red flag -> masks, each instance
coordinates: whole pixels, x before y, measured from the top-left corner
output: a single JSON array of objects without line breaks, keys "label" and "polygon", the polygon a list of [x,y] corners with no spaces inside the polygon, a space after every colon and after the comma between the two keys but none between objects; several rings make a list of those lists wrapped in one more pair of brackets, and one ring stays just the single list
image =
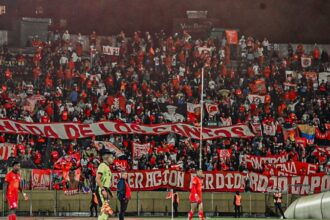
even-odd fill
[{"label": "red flag", "polygon": [[296,137],[296,143],[297,147],[301,147],[301,146],[305,148],[306,148],[307,144],[307,139],[306,138]]},{"label": "red flag", "polygon": [[230,158],[232,154],[232,149],[218,149],[218,153],[220,158],[223,159]]},{"label": "red flag", "polygon": [[238,32],[235,30],[226,30],[225,33],[226,33],[227,43],[230,44],[238,44]]},{"label": "red flag", "polygon": [[171,191],[169,192],[168,192],[167,196],[166,194],[166,199],[171,199],[173,195],[172,191]]},{"label": "red flag", "polygon": [[214,104],[206,103],[205,106],[208,113],[211,117],[212,117],[218,113],[219,113],[219,109],[217,104]]}]

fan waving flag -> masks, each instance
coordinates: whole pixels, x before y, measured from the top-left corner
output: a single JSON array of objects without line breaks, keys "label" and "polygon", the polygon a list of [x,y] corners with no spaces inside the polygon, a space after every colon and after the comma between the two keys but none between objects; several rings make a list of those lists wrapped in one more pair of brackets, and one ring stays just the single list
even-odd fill
[{"label": "fan waving flag", "polygon": [[305,124],[300,124],[302,125],[298,125],[298,127],[301,133],[301,137],[303,137],[307,139],[307,144],[313,144],[314,142],[315,135],[316,129],[315,127]]},{"label": "fan waving flag", "polygon": [[199,121],[199,119],[201,112],[200,105],[198,104],[187,103],[187,120],[190,122],[194,122]]},{"label": "fan waving flag", "polygon": [[218,113],[219,113],[219,109],[217,104],[205,103],[206,111],[207,109],[208,114],[212,117]]}]

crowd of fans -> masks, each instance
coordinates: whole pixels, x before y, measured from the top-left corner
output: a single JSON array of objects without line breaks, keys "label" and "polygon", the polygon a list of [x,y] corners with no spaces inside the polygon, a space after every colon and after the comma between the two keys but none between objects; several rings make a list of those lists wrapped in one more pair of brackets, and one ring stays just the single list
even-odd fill
[{"label": "crowd of fans", "polygon": [[[226,39],[194,39],[185,31],[181,34],[170,35],[163,33],[136,32],[128,38],[123,31],[104,44],[120,48],[119,55],[104,55],[98,48],[95,31],[89,37],[90,51],[83,51],[86,46],[80,35],[75,42],[66,30],[63,34],[56,32],[50,34],[47,42],[35,42],[35,54],[12,54],[9,49],[3,45],[0,57],[0,82],[1,86],[0,103],[0,118],[7,118],[29,122],[72,122],[91,123],[103,120],[121,121],[126,123],[155,124],[168,122],[159,109],[159,104],[164,103],[175,105],[190,103],[198,104],[200,100],[202,67],[204,71],[204,99],[218,105],[219,113],[211,116],[205,111],[203,123],[206,127],[210,121],[217,122],[218,126],[246,123],[252,124],[270,121],[275,123],[277,131],[275,136],[257,135],[253,138],[216,139],[203,142],[203,169],[208,171],[217,170],[246,170],[245,165],[239,162],[242,155],[247,154],[262,156],[270,156],[288,152],[290,159],[319,164],[321,172],[330,159],[325,154],[315,156],[313,144],[305,149],[297,147],[295,142],[284,139],[282,127],[289,128],[301,123],[314,125],[325,131],[324,123],[330,123],[330,81],[314,82],[304,76],[300,77],[288,76],[287,71],[302,72],[306,71],[323,72],[328,70],[329,64],[328,53],[316,45],[312,51],[305,51],[303,46],[299,45],[295,48],[289,43],[286,53],[281,52],[278,45],[270,43],[266,38],[260,41],[251,37],[241,37],[237,46],[227,44]],[[125,153],[120,159],[128,161],[129,169],[138,170],[177,167],[189,172],[198,166],[199,150],[199,142],[173,134],[160,136],[134,135],[113,135],[67,141],[24,135],[1,134],[0,142],[17,143],[15,155],[26,160],[31,159],[36,166],[42,168],[53,168],[60,165],[54,163],[61,157],[67,157],[70,169],[82,166],[81,180],[88,179],[92,182],[100,159],[94,141],[109,141]],[[132,158],[132,141],[139,143],[151,143],[150,151],[139,159]],[[258,90],[257,94],[265,96],[265,102],[250,102],[247,95],[255,92],[255,83],[260,80],[264,82],[265,90]],[[232,155],[223,160],[219,158],[218,149],[232,149]],[[312,57],[312,63],[306,67],[302,66],[301,58]],[[198,117],[191,119],[185,117],[184,121],[190,123],[198,123]],[[328,140],[315,140],[315,144],[328,145]],[[80,161],[69,156],[80,152]],[[172,119],[170,123],[181,119]]]}]

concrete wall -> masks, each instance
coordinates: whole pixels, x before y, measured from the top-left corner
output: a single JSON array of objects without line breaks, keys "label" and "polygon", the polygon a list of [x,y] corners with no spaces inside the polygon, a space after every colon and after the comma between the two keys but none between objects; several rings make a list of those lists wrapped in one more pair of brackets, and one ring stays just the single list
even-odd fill
[{"label": "concrete wall", "polygon": [[[69,213],[76,212],[89,212],[89,206],[91,198],[91,194],[81,194],[70,196],[64,195],[63,191],[26,191],[30,198],[30,201],[19,201],[19,212],[31,213],[48,213],[52,214],[62,212]],[[171,204],[169,199],[165,199],[167,192],[147,191],[149,192],[133,192],[128,207],[127,212],[137,214],[143,215],[147,213],[170,213],[171,209]],[[262,214],[268,213],[274,209],[272,194],[256,193],[242,193],[242,209],[243,213]],[[204,211],[212,215],[219,215],[227,213],[233,213],[233,193],[203,193],[203,197]],[[188,198],[189,193],[185,192],[179,192],[180,201],[179,208],[179,212],[185,213],[189,210],[190,206]],[[283,207],[287,207],[287,200],[289,205],[297,197],[289,195],[288,197],[284,196],[283,201]],[[116,199],[112,199],[110,204],[115,211],[118,211],[119,207],[119,203]],[[7,205],[5,205],[5,211],[9,210],[8,209]],[[0,201],[0,207],[2,207],[3,201]]]}]

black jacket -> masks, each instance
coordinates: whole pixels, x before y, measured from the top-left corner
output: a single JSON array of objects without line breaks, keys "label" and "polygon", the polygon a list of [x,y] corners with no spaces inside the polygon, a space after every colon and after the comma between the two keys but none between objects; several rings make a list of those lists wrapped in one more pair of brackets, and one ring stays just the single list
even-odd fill
[{"label": "black jacket", "polygon": [[125,179],[121,178],[118,183],[117,186],[117,196],[119,200],[123,200],[126,199],[126,186]]}]

